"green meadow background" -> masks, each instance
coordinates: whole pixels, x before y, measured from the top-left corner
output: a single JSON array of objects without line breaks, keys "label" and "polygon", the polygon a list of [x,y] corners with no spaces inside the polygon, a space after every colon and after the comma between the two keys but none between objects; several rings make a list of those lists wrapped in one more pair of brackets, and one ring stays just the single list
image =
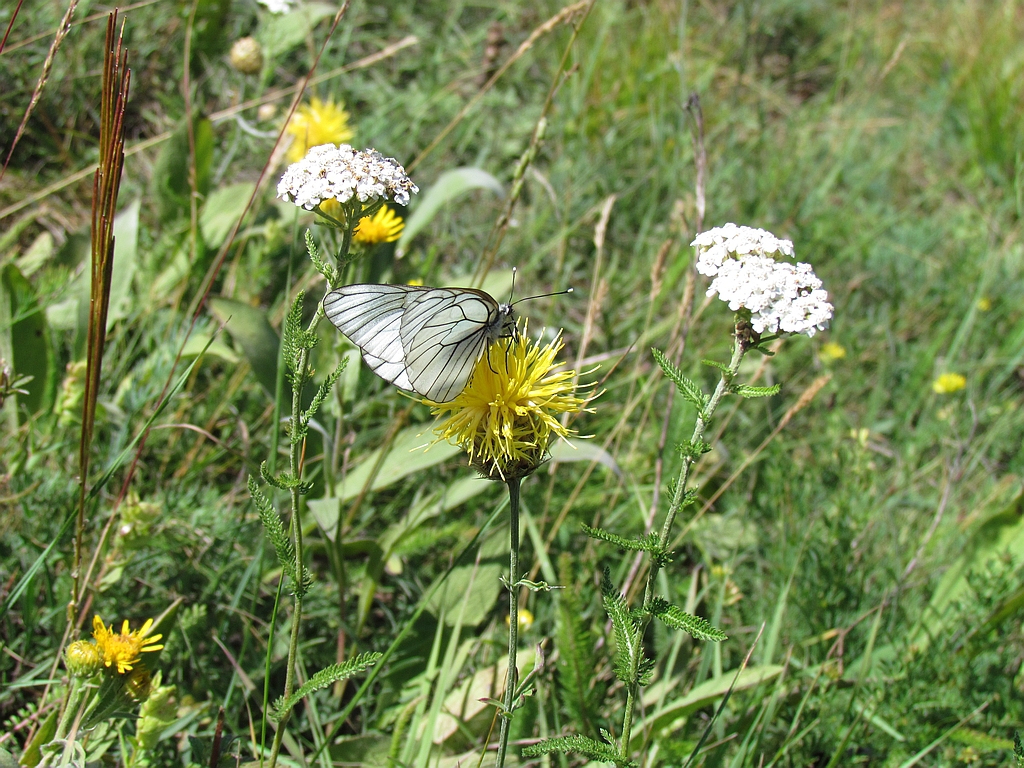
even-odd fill
[{"label": "green meadow background", "polygon": [[[245,487],[263,460],[287,447],[274,420],[279,329],[297,289],[306,289],[310,315],[325,289],[301,242],[312,218],[273,197],[283,160],[270,158],[292,96],[327,39],[309,95],[345,103],[357,148],[371,146],[409,166],[437,138],[409,173],[422,191],[400,215],[418,218],[416,235],[369,252],[357,268],[365,281],[463,285],[478,265],[554,82],[546,127],[486,284],[503,301],[515,266],[519,297],[573,286],[576,293],[521,305],[532,330],[564,329],[563,359],[602,393],[572,426],[583,436],[523,484],[523,568],[566,589],[526,596],[533,622],[520,633],[524,663],[544,657],[535,692],[513,721],[512,765],[581,766],[578,756],[518,757],[523,745],[569,732],[619,735],[625,696],[612,671],[613,638],[599,599],[602,567],[624,586],[635,556],[586,538],[581,523],[639,536],[656,499],[661,514],[695,416],[652,362],[651,346],[677,354],[684,372],[710,389],[716,374],[700,360],[729,358],[732,315],[692,269],[694,234],[727,222],[765,228],[794,242],[798,260],[812,263],[836,307],[828,332],[782,340],[774,357],[745,360],[743,381],[783,387],[769,400],[726,400],[694,479],[702,503],[687,510],[659,591],[729,634],[713,645],[653,625],[644,641],[659,663],[637,712],[632,755],[643,766],[683,766],[708,730],[691,764],[711,766],[1012,766],[1014,731],[1024,725],[1022,402],[1024,395],[1024,8],[1016,1],[892,2],[801,0],[598,2],[566,23],[544,26],[563,6],[552,2],[355,1],[328,40],[335,7],[311,2],[281,17],[248,0],[159,1],[122,11],[132,72],[112,299],[89,484],[112,472],[87,523],[84,560],[93,562],[80,638],[96,614],[117,627],[172,611],[161,654],[147,661],[174,690],[174,713],[140,765],[197,765],[221,709],[241,762],[251,761],[259,734],[269,642],[271,697],[283,688],[289,601],[268,634],[280,572]],[[409,453],[430,440],[430,413],[360,367],[340,335],[324,323],[313,363],[322,377],[346,353],[351,364],[306,448],[313,489],[304,515],[314,587],[306,599],[299,663],[307,675],[341,658],[389,647],[437,580],[453,569],[369,690],[343,719],[360,679],[320,691],[294,711],[282,756],[292,765],[475,766],[492,724],[506,636],[505,593],[498,580],[508,551],[504,488],[477,478],[454,448]],[[107,5],[82,0],[0,184],[0,353],[14,374],[35,377],[0,410],[0,746],[17,756],[62,696],[61,642],[68,620],[73,536],[60,526],[76,508],[89,266],[89,215]],[[27,0],[0,55],[0,149],[7,158],[67,5]],[[125,765],[130,718],[86,741],[94,764]],[[248,34],[263,43],[262,72],[244,76],[228,64],[230,44]],[[698,194],[691,93],[699,96],[708,175]],[[160,397],[210,341],[210,346],[138,444]],[[488,173],[461,192],[446,172],[465,167]],[[932,384],[947,372],[964,376],[964,388],[937,393]],[[330,233],[313,226],[314,238],[330,253]],[[243,204],[266,168],[252,208]],[[517,55],[489,90],[482,84]],[[16,4],[0,7],[4,30]]]}]

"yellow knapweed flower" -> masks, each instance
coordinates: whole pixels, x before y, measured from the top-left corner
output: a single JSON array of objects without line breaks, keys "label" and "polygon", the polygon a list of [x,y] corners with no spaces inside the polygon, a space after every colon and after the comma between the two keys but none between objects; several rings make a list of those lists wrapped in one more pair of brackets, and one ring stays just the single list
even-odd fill
[{"label": "yellow knapweed flower", "polygon": [[153,625],[153,619],[148,619],[139,630],[129,631],[129,622],[124,620],[120,634],[114,633],[113,624],[108,628],[97,614],[93,622],[93,636],[103,659],[104,665],[109,668],[115,666],[119,674],[124,674],[132,669],[140,660],[140,653],[157,651],[163,649],[164,645],[153,645],[161,639],[162,635],[146,636]]},{"label": "yellow knapweed flower", "polygon": [[835,342],[828,342],[821,346],[819,353],[820,358],[824,363],[846,358],[847,353],[846,349],[841,345]]},{"label": "yellow knapweed flower", "polygon": [[341,103],[336,104],[333,100],[323,101],[314,96],[309,103],[298,107],[289,122],[285,132],[294,137],[287,153],[288,162],[297,162],[305,156],[309,148],[329,143],[342,144],[349,142],[355,135],[348,122],[349,114]]},{"label": "yellow knapweed flower", "polygon": [[936,378],[932,385],[933,391],[938,394],[950,394],[964,389],[966,385],[966,379],[963,375],[956,373],[945,373]]},{"label": "yellow knapweed flower", "polygon": [[576,394],[574,382],[575,370],[556,370],[555,356],[564,347],[560,337],[544,346],[532,341],[522,331],[514,337],[498,339],[477,363],[468,385],[454,400],[444,403],[423,400],[441,420],[435,430],[439,440],[445,439],[457,444],[467,452],[470,465],[485,475],[506,481],[527,476],[544,462],[552,436],[565,437],[570,432],[557,418],[560,414],[582,411],[587,401]]},{"label": "yellow knapweed flower", "polygon": [[360,219],[353,235],[354,241],[363,244],[372,245],[397,241],[400,237],[405,225],[402,217],[396,215],[394,211],[386,207],[381,207],[373,217],[365,216]]}]

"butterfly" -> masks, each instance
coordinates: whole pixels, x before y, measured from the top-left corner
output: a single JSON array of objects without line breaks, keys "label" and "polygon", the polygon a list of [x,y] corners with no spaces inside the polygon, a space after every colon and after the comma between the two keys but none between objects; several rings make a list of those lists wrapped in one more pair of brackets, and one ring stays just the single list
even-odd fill
[{"label": "butterfly", "polygon": [[516,334],[512,303],[500,303],[484,291],[467,288],[436,288],[420,286],[377,284],[353,284],[329,292],[322,303],[327,318],[360,349],[364,360],[375,373],[389,382],[438,403],[448,402],[458,396],[467,385],[477,362],[494,341]]}]

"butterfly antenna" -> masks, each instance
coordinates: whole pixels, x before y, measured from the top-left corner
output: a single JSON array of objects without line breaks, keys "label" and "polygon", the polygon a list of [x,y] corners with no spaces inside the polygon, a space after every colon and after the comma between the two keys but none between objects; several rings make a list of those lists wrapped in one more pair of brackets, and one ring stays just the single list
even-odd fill
[{"label": "butterfly antenna", "polygon": [[517,267],[512,267],[512,278],[510,290],[510,295],[508,304],[511,305],[513,304],[513,300],[515,279],[517,271]]},{"label": "butterfly antenna", "polygon": [[515,304],[530,300],[548,297],[552,296],[572,294],[574,290],[571,286],[569,288],[559,291],[521,298],[515,302],[510,301],[510,304]]}]

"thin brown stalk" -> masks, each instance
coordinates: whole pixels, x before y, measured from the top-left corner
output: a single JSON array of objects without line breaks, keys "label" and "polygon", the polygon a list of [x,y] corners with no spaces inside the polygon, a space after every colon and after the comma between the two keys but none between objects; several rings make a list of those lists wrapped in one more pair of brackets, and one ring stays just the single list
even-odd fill
[{"label": "thin brown stalk", "polygon": [[520,58],[544,35],[550,32],[560,24],[586,8],[588,13],[595,0],[581,0],[564,8],[533,30],[529,36],[490,78],[449,123],[434,139],[407,167],[407,171],[411,172],[429,153],[433,151],[462,120],[514,63]]},{"label": "thin brown stalk", "polygon": [[[209,119],[214,124],[230,118],[246,110],[279,100],[304,91],[308,87],[349,72],[364,68],[395,55],[404,48],[417,44],[419,39],[414,36],[408,36],[376,52],[349,64],[336,68],[316,77],[301,81],[295,85],[265,93],[261,97],[249,100],[210,114]],[[96,164],[92,164],[57,181],[38,191],[23,197],[16,202],[0,210],[0,219],[6,218],[87,177],[96,170]],[[126,157],[145,151],[166,141],[174,134],[171,130],[141,141],[126,150]]]},{"label": "thin brown stalk", "polygon": [[69,618],[73,618],[81,596],[80,573],[90,452],[104,351],[107,318],[112,277],[114,246],[113,226],[119,188],[124,162],[124,117],[130,81],[130,71],[127,67],[127,51],[123,50],[123,29],[118,35],[116,10],[108,18],[100,111],[99,166],[94,177],[92,211],[91,285],[87,345],[87,363],[79,455],[79,475],[80,491],[74,555],[72,600],[69,606]]},{"label": "thin brown stalk", "polygon": [[23,4],[23,0],[19,0],[12,14],[8,25],[3,36],[2,40],[0,40],[0,54],[4,51],[9,36]]},{"label": "thin brown stalk", "polygon": [[49,51],[43,63],[41,73],[20,124],[13,139],[3,166],[0,170],[0,180],[2,180],[18,143],[23,134],[29,119],[42,94],[43,89],[48,81],[56,54],[65,37],[70,29],[72,17],[77,6],[79,0],[70,0],[67,10],[56,32]]}]

